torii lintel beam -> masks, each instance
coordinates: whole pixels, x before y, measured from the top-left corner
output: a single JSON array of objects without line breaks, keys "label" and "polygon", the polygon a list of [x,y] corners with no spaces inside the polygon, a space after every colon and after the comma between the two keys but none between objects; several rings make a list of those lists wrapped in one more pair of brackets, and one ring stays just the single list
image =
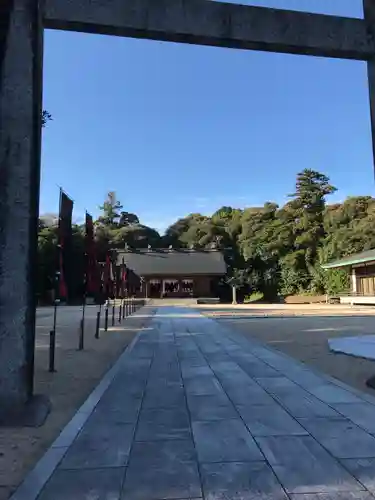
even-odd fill
[{"label": "torii lintel beam", "polygon": [[358,19],[235,4],[224,3],[207,0],[46,0],[44,24],[46,28],[140,38],[214,46],[347,59],[368,60],[375,55],[375,40],[364,20]]}]

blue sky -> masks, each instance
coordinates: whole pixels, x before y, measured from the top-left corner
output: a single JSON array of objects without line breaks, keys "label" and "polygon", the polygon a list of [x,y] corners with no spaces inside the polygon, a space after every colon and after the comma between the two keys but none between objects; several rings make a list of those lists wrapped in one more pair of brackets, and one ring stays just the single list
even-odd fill
[{"label": "blue sky", "polygon": [[[86,209],[97,216],[98,206],[109,190],[115,190],[125,209],[137,213],[143,222],[162,230],[177,218],[192,212],[211,213],[222,205],[241,207],[261,204],[269,200],[284,203],[288,193],[293,192],[296,173],[304,168],[312,168],[325,172],[339,189],[332,201],[341,200],[349,195],[374,194],[374,182],[366,69],[365,63],[204,47],[72,33],[47,31],[45,36],[44,107],[52,113],[53,120],[44,132],[42,173],[41,212],[57,212],[59,185],[75,199],[75,215],[78,220]],[[360,17],[362,13],[360,0],[252,0],[244,3]]]}]

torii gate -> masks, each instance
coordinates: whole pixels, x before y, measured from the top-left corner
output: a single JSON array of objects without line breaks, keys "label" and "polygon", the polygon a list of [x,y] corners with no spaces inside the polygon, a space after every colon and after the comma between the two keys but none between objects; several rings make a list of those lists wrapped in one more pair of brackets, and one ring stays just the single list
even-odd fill
[{"label": "torii gate", "polygon": [[365,20],[215,2],[206,0],[0,0],[0,408],[23,406],[33,393],[33,363],[35,336],[35,283],[40,172],[42,74],[43,28],[47,28],[204,45],[367,61],[372,125],[372,138],[375,145],[375,0],[364,0]]}]

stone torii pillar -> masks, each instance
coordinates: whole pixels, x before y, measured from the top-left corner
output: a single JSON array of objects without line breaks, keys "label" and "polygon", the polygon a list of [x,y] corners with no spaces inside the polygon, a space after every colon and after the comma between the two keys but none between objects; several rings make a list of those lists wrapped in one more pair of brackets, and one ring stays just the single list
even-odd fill
[{"label": "stone torii pillar", "polygon": [[[367,71],[368,75],[369,95],[370,107],[371,123],[372,139],[373,155],[375,159],[375,50],[372,55],[367,59]],[[375,4],[374,0],[363,0],[363,6],[366,28],[368,39],[374,43],[375,37]]]},{"label": "stone torii pillar", "polygon": [[33,381],[35,318],[35,308],[36,302],[35,283],[40,173],[41,115],[42,39],[43,33],[41,13],[38,0],[1,0],[0,5],[0,417],[9,410],[13,411],[27,403],[33,391]]},{"label": "stone torii pillar", "polygon": [[[41,126],[41,95],[43,27],[56,29],[232,48],[360,60],[368,61],[372,124],[375,125],[375,11],[374,0],[364,0],[365,20],[224,3],[205,0],[0,0],[0,409],[22,407],[32,394],[33,358],[35,339],[35,282],[39,193]],[[375,145],[375,129],[373,125],[373,141]]]}]

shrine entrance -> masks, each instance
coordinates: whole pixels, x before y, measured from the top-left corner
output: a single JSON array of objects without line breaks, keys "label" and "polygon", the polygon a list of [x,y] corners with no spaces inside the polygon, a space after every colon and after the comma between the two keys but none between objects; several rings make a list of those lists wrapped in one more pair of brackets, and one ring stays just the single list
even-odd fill
[{"label": "shrine entrance", "polygon": [[222,47],[367,61],[371,116],[375,121],[375,3],[371,0],[364,0],[364,20],[203,0],[82,0],[3,0],[0,4],[0,329],[0,405],[2,409],[24,404],[33,393],[33,364],[35,340],[36,268],[40,172],[43,38],[44,28]]}]

